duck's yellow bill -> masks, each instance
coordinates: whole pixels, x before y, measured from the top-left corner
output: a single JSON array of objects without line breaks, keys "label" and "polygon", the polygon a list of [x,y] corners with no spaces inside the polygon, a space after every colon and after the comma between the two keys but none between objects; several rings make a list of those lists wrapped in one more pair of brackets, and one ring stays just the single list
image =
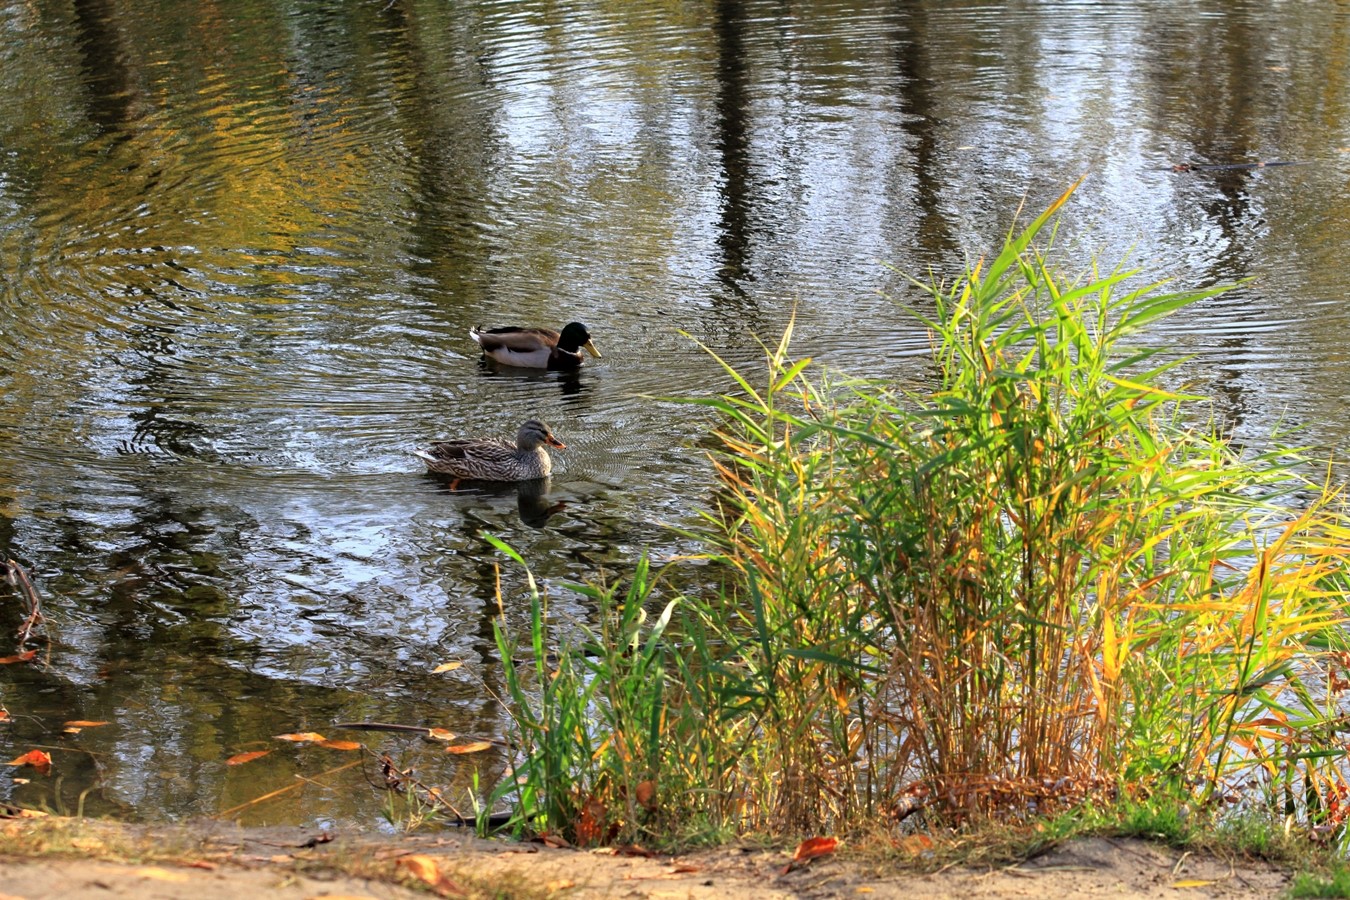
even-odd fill
[{"label": "duck's yellow bill", "polygon": [[588,353],[597,359],[602,357],[600,353],[596,348],[592,340],[588,340],[583,346]]}]

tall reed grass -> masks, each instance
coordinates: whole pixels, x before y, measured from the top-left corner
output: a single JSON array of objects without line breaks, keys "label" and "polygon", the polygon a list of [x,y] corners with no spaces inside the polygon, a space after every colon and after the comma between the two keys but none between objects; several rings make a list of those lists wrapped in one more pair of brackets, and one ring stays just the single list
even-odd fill
[{"label": "tall reed grass", "polygon": [[1341,694],[1347,680],[1346,599],[1350,527],[1339,491],[1316,479],[1306,458],[1273,439],[1263,452],[1236,447],[1210,424],[1199,399],[1168,388],[1174,363],[1130,343],[1158,319],[1215,293],[1134,288],[1135,274],[1119,270],[1066,280],[1032,244],[1069,194],[952,285],[918,283],[927,302],[912,315],[932,333],[934,384],[920,392],[818,372],[790,355],[791,328],[768,354],[763,387],[727,365],[737,390],[706,402],[719,413],[722,450],[713,461],[722,490],[703,537],[731,575],[719,597],[678,599],[646,620],[653,581],[644,560],[626,595],[595,589],[602,611],[589,653],[564,645],[555,669],[545,665],[547,621],[536,607],[533,693],[510,665],[522,763],[521,818],[587,840],[756,831],[794,834],[892,822],[920,804],[946,820],[1030,815],[1115,792],[1183,791],[1208,802],[1254,784],[1298,814],[1339,825],[1347,789]]}]

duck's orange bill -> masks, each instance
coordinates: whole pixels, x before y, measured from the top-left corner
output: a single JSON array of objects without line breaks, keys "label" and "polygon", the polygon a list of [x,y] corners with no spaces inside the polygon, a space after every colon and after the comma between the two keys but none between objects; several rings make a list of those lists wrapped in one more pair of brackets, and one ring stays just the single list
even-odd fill
[{"label": "duck's orange bill", "polygon": [[550,435],[545,439],[549,445],[557,449],[566,449],[566,445],[555,437]]}]

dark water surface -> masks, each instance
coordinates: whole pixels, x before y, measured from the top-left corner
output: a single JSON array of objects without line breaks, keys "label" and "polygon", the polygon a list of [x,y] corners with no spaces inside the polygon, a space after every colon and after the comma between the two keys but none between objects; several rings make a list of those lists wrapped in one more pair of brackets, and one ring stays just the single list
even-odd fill
[{"label": "dark water surface", "polygon": [[[360,720],[432,725],[481,736],[502,733],[493,634],[496,558],[478,537],[486,529],[514,544],[549,584],[562,615],[584,620],[587,605],[558,584],[626,570],[643,547],[662,558],[689,548],[665,526],[693,524],[712,487],[698,442],[707,419],[652,397],[710,393],[728,382],[680,331],[747,366],[797,311],[797,350],[854,373],[916,378],[925,341],[877,292],[904,290],[890,269],[949,272],[1000,240],[1021,200],[1038,210],[1084,174],[1059,246],[1073,265],[1122,256],[1183,288],[1254,279],[1157,330],[1242,439],[1258,440],[1280,421],[1344,456],[1350,440],[1343,404],[1350,276],[1350,5],[1270,2],[538,2],[0,0],[0,553],[29,567],[44,598],[53,647],[44,664],[0,666],[0,699],[14,718],[0,733],[0,757],[55,746],[56,776],[21,785],[0,768],[0,800],[147,818],[214,814],[354,759],[337,751],[280,747],[270,736]],[[528,415],[544,416],[567,444],[547,496],[449,491],[406,452],[426,438],[512,433]],[[585,320],[605,356],[574,377],[496,373],[480,364],[466,332],[474,324],[560,324]],[[248,822],[375,822],[384,799],[358,766],[237,813]],[[462,798],[471,768],[408,739],[372,739]],[[519,572],[503,573],[508,620],[524,623]],[[0,636],[20,622],[18,600],[0,592]],[[278,747],[247,766],[225,767],[232,753]],[[65,736],[71,718],[111,723]]]}]

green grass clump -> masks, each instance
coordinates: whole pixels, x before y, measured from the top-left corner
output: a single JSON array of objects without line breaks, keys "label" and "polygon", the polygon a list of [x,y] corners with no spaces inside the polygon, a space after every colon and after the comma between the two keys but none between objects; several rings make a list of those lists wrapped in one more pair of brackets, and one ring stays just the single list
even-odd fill
[{"label": "green grass clump", "polygon": [[[720,596],[677,599],[647,622],[653,584],[644,563],[626,598],[602,591],[598,631],[560,650],[556,669],[545,665],[547,622],[536,600],[532,679],[510,676],[524,758],[516,795],[535,823],[596,840],[677,832],[802,834],[876,827],[913,809],[950,824],[1034,819],[1091,800],[1175,795],[1201,807],[1253,782],[1289,813],[1325,831],[1345,816],[1346,750],[1337,733],[1345,675],[1350,523],[1338,491],[1307,478],[1308,461],[1274,439],[1263,453],[1236,447],[1193,411],[1199,399],[1170,389],[1172,363],[1132,343],[1150,323],[1216,292],[1163,293],[1119,271],[1066,280],[1032,243],[1068,195],[953,284],[923,284],[924,309],[912,313],[933,335],[933,386],[921,392],[818,372],[790,355],[791,328],[768,356],[764,387],[728,366],[737,393],[702,401],[720,413],[719,504],[703,536],[731,576]],[[1165,821],[1160,807],[1138,826],[1177,838],[1186,823]]]},{"label": "green grass clump", "polygon": [[1303,872],[1296,874],[1290,887],[1288,896],[1292,898],[1350,898],[1350,867],[1343,863],[1322,874]]}]

